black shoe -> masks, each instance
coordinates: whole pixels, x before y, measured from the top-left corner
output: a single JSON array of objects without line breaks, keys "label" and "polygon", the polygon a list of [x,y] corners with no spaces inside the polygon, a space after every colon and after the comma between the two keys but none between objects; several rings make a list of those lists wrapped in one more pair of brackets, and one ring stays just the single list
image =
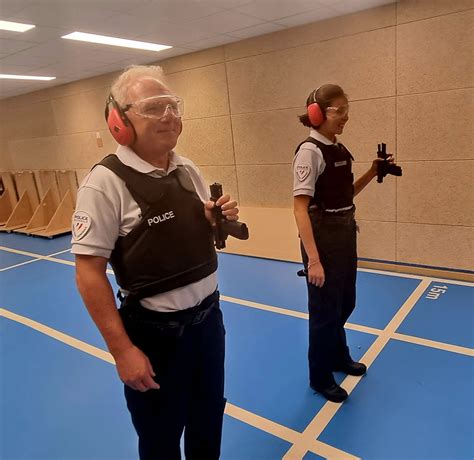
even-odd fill
[{"label": "black shoe", "polygon": [[338,403],[343,402],[348,396],[347,392],[341,387],[335,383],[325,388],[318,388],[312,385],[311,386],[312,389],[317,392],[324,396],[324,397],[330,401]]},{"label": "black shoe", "polygon": [[357,362],[352,361],[344,364],[333,370],[338,371],[345,373],[349,375],[357,376],[361,376],[365,374],[367,372],[367,368],[365,364]]}]

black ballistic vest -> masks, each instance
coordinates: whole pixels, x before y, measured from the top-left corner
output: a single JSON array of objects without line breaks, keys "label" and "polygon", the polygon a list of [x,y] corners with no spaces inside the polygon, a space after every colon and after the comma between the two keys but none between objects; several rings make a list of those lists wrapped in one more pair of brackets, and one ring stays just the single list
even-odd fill
[{"label": "black ballistic vest", "polygon": [[338,209],[348,207],[353,205],[354,188],[353,184],[354,178],[352,171],[352,162],[354,159],[349,151],[341,143],[337,144],[327,145],[311,137],[309,137],[297,147],[296,154],[303,143],[310,142],[316,145],[321,151],[326,165],[324,171],[316,180],[314,196],[310,202],[310,206],[314,204],[320,209]]},{"label": "black ballistic vest", "polygon": [[196,282],[217,270],[217,260],[212,229],[204,214],[204,205],[197,194],[190,175],[182,165],[166,176],[157,178],[138,172],[122,163],[116,155],[109,155],[99,163],[112,171],[124,181],[130,193],[141,209],[141,221],[125,237],[118,237],[110,259],[118,284],[138,299],[155,295]]}]

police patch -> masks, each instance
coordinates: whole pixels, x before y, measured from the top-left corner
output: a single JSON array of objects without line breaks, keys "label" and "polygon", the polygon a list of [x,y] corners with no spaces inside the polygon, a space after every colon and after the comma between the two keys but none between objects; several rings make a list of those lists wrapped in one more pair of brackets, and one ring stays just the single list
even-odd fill
[{"label": "police patch", "polygon": [[72,230],[73,236],[76,241],[82,239],[87,233],[91,226],[91,218],[86,212],[82,211],[76,211],[73,217],[72,226]]},{"label": "police patch", "polygon": [[308,165],[298,165],[296,168],[297,178],[298,176],[299,181],[304,181],[309,175],[311,171],[311,167]]}]

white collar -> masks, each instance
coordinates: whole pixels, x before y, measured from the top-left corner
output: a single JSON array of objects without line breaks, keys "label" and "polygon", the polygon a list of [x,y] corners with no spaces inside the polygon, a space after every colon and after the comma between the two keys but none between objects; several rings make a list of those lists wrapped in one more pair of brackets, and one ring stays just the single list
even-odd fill
[{"label": "white collar", "polygon": [[121,162],[137,171],[141,173],[148,174],[156,172],[162,175],[168,174],[177,168],[178,165],[184,165],[181,157],[172,150],[170,153],[170,160],[168,170],[162,168],[158,168],[139,157],[130,147],[119,145],[117,149],[116,154]]},{"label": "white collar", "polygon": [[312,128],[310,130],[310,136],[326,145],[337,145],[337,137],[335,142],[334,142],[331,141],[321,134],[316,130]]}]

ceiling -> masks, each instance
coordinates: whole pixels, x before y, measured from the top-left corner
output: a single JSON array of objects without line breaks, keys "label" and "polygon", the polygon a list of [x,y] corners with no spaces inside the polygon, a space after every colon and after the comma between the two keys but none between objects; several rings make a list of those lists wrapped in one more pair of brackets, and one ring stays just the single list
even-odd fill
[{"label": "ceiling", "polygon": [[[115,71],[132,64],[144,64],[175,56],[289,28],[394,2],[394,0],[0,0],[0,20],[36,24],[35,28],[23,33],[0,31],[0,74],[56,76],[51,82],[0,79],[0,98],[10,97],[44,88]],[[104,45],[97,45],[62,39],[60,36],[77,31],[170,45],[174,48],[158,52],[135,50]]]}]

